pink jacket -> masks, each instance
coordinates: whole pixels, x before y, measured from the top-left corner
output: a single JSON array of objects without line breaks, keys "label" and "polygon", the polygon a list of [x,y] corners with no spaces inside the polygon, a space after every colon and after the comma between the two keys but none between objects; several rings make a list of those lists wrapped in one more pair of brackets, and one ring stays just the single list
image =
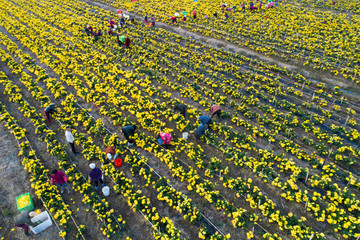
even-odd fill
[{"label": "pink jacket", "polygon": [[169,144],[171,141],[173,137],[172,137],[171,133],[160,133],[160,137],[164,142],[164,144]]},{"label": "pink jacket", "polygon": [[58,184],[63,184],[61,183],[67,182],[67,178],[65,174],[63,172],[59,171],[56,171],[58,172],[54,175],[52,174],[51,173],[50,178],[51,176],[50,183],[52,186],[54,182]]},{"label": "pink jacket", "polygon": [[219,106],[214,104],[214,105],[211,106],[211,111],[213,115],[216,111],[217,111],[221,109]]}]

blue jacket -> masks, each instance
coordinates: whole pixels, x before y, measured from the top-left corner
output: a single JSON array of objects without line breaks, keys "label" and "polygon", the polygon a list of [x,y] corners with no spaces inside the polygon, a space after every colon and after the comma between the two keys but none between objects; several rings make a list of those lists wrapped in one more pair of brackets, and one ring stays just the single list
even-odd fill
[{"label": "blue jacket", "polygon": [[195,136],[199,139],[201,138],[201,136],[205,134],[206,129],[207,129],[204,125],[200,124],[200,125],[194,132]]},{"label": "blue jacket", "polygon": [[203,124],[205,125],[206,124],[210,124],[211,122],[211,118],[207,116],[202,115],[202,116],[199,117],[199,121]]},{"label": "blue jacket", "polygon": [[51,112],[55,111],[55,104],[53,104],[49,105],[46,109],[45,107],[45,111],[48,113],[52,113]]}]

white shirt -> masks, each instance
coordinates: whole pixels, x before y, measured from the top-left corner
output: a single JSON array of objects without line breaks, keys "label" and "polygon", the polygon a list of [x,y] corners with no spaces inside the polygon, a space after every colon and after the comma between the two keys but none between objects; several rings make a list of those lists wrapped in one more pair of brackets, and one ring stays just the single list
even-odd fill
[{"label": "white shirt", "polygon": [[71,132],[71,131],[66,130],[65,133],[66,139],[69,143],[73,143],[74,141],[74,137]]}]

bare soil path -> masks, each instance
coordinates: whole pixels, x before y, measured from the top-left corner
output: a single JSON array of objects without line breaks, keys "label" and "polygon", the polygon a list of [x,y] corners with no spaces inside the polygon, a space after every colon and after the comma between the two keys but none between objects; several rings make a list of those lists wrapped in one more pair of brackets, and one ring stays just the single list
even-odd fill
[{"label": "bare soil path", "polygon": [[[26,239],[22,229],[13,227],[13,218],[19,213],[16,204],[16,197],[22,194],[29,192],[34,202],[35,209],[45,210],[40,200],[36,196],[30,185],[30,179],[27,171],[22,166],[20,157],[18,157],[19,150],[16,141],[14,137],[5,126],[1,122],[0,127],[0,173],[3,179],[7,179],[7,182],[3,181],[0,185],[0,206],[1,210],[0,217],[0,238],[15,240],[21,240]],[[61,239],[58,235],[58,230],[55,225],[54,225],[37,235],[33,235],[27,239],[49,240],[50,239],[54,240]],[[16,228],[15,231],[11,231],[12,228]]]}]

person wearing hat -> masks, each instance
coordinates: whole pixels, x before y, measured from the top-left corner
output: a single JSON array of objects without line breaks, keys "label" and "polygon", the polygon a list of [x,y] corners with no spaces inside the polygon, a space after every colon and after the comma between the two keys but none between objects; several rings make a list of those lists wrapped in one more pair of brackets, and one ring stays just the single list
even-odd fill
[{"label": "person wearing hat", "polygon": [[103,176],[102,171],[98,168],[97,168],[95,163],[92,163],[88,166],[90,166],[91,170],[89,173],[89,179],[94,185],[95,183],[95,190],[99,190],[98,183],[99,183],[99,181],[104,188]]},{"label": "person wearing hat", "polygon": [[23,229],[26,236],[30,236],[31,235],[29,232],[29,226],[27,225],[31,225],[33,228],[35,225],[36,224],[32,223],[31,218],[32,217],[29,212],[28,210],[23,210],[19,215],[15,216],[14,220],[14,224],[15,226]]},{"label": "person wearing hat", "polygon": [[78,153],[75,148],[74,143],[74,137],[71,131],[71,129],[68,125],[66,128],[65,134],[67,142],[69,143],[74,154],[78,154]]},{"label": "person wearing hat", "polygon": [[122,128],[122,131],[125,137],[128,142],[128,146],[131,147],[133,146],[134,142],[134,140],[129,138],[134,135],[137,128],[136,125],[127,125]]},{"label": "person wearing hat", "polygon": [[173,138],[171,133],[168,133],[162,132],[157,136],[157,140],[159,144],[159,145],[164,146],[166,148],[168,147],[172,139]]},{"label": "person wearing hat", "polygon": [[117,153],[116,155],[116,150],[114,146],[108,146],[106,149],[106,154],[107,158],[111,161],[115,161],[113,160],[116,159]]},{"label": "person wearing hat", "polygon": [[218,105],[214,104],[212,104],[210,109],[212,114],[211,118],[213,118],[216,114],[218,117],[218,119],[220,119],[221,113],[221,109]]},{"label": "person wearing hat", "polygon": [[70,190],[67,183],[67,179],[66,175],[62,172],[56,169],[55,168],[52,172],[52,174],[50,176],[50,183],[52,186],[55,182],[56,185],[60,187],[61,191],[62,194],[64,191],[63,187],[65,187],[67,190],[69,194],[70,192]]},{"label": "person wearing hat", "polygon": [[120,46],[126,43],[125,42],[126,37],[127,36],[123,35],[118,34],[117,39],[117,41],[119,45]]}]

